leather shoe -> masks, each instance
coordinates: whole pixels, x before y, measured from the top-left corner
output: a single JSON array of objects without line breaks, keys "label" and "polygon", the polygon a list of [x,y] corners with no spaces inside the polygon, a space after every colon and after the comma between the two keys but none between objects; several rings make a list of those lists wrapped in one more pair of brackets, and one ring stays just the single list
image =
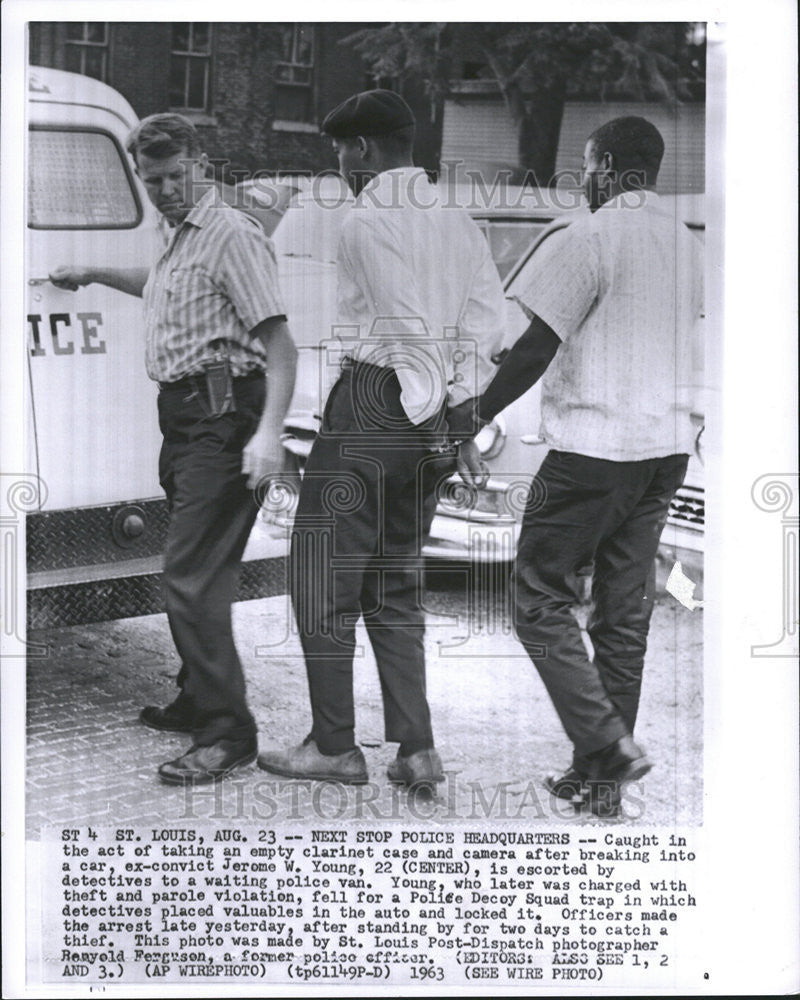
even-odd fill
[{"label": "leather shoe", "polygon": [[257,741],[255,737],[233,740],[222,738],[211,744],[200,746],[194,745],[183,755],[175,760],[166,762],[159,767],[158,772],[162,782],[175,785],[194,785],[215,782],[224,778],[236,768],[252,763],[257,758]]},{"label": "leather shoe", "polygon": [[589,755],[590,770],[584,785],[584,805],[595,815],[601,818],[612,818],[619,815],[621,804],[621,791],[624,784],[642,777],[652,769],[652,763],[629,735],[625,735],[606,748]]},{"label": "leather shoe", "polygon": [[258,767],[271,773],[290,778],[340,782],[346,784],[365,784],[368,780],[366,761],[360,748],[355,748],[337,755],[330,756],[322,754],[313,739],[308,738],[300,745],[286,751],[270,751],[258,755]]},{"label": "leather shoe", "polygon": [[544,780],[545,787],[557,798],[577,803],[581,801],[589,771],[589,763],[587,758],[575,755],[571,765],[562,775],[547,775]]},{"label": "leather shoe", "polygon": [[652,764],[643,751],[629,735],[625,735],[610,745],[589,755],[589,771],[588,778],[595,781],[614,782],[621,784],[625,782],[638,779],[651,770]]},{"label": "leather shoe", "polygon": [[193,721],[191,715],[187,713],[185,709],[179,708],[176,701],[163,708],[156,706],[146,706],[140,711],[139,720],[145,725],[155,730],[174,732],[191,732],[193,728]]},{"label": "leather shoe", "polygon": [[616,782],[609,782],[589,780],[583,787],[581,805],[590,813],[600,818],[615,818],[620,815],[622,798],[620,785]]},{"label": "leather shoe", "polygon": [[419,751],[406,757],[401,756],[399,751],[395,760],[388,766],[387,774],[391,782],[406,784],[410,788],[426,787],[432,789],[435,784],[445,780],[439,755],[435,749],[431,748]]}]

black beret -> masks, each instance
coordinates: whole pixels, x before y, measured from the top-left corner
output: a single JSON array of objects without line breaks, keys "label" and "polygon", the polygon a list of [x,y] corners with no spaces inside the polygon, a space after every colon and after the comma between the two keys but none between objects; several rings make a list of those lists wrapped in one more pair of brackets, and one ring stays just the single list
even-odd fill
[{"label": "black beret", "polygon": [[375,136],[384,135],[406,127],[415,125],[415,119],[411,109],[402,97],[395,92],[383,89],[375,89],[353,95],[330,112],[323,121],[322,132],[334,138],[352,138],[358,136]]}]

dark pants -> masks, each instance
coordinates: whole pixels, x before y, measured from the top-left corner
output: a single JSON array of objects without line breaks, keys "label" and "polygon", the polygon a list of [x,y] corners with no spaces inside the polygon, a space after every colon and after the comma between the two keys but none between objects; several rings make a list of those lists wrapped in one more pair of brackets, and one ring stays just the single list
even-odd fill
[{"label": "dark pants", "polygon": [[177,703],[193,716],[193,739],[196,744],[209,744],[222,737],[236,739],[255,735],[256,725],[246,703],[244,676],[232,636],[231,606],[236,594],[241,558],[258,509],[241,469],[243,447],[255,431],[264,402],[264,375],[234,380],[235,412],[210,417],[204,393],[181,384],[162,389],[158,398],[160,428],[164,437],[159,463],[160,482],[166,493],[171,514],[165,555],[164,576],[167,614],[173,638],[183,664],[177,679],[181,691]]},{"label": "dark pants", "polygon": [[[523,521],[515,569],[515,624],[518,636],[537,667],[563,725],[579,756],[596,751],[633,732],[637,714],[648,631],[654,596],[654,560],[670,502],[685,476],[689,456],[681,455],[635,462],[612,462],[559,451],[549,451],[536,477]],[[579,598],[577,572],[593,563],[592,606],[588,627],[595,658],[590,661],[570,606]]]},{"label": "dark pants", "polygon": [[423,434],[408,421],[400,402],[400,387],[394,372],[359,363],[344,370],[329,396],[320,430],[306,464],[292,538],[291,559],[291,593],[307,667],[313,723],[311,735],[322,753],[338,754],[355,746],[354,728],[353,665],[356,620],[362,615],[377,662],[383,699],[386,740],[400,742],[403,754],[433,746],[429,707],[426,699],[421,545],[434,516],[436,481],[449,474],[450,464],[427,451]]}]

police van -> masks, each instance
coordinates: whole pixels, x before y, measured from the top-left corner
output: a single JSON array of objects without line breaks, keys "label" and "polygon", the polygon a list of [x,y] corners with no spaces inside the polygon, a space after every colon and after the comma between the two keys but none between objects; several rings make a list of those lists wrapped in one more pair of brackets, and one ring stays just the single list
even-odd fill
[{"label": "police van", "polygon": [[[169,513],[157,475],[160,442],[155,385],[145,373],[142,300],[96,283],[71,292],[54,287],[47,276],[60,264],[142,267],[153,263],[165,245],[157,214],[132,168],[124,141],[138,119],[130,105],[116,90],[87,76],[30,66],[27,83],[28,133],[26,268],[29,397],[27,418],[28,466],[41,481],[37,509],[27,516],[28,622],[33,627],[117,618],[163,609],[159,578]],[[251,549],[241,597],[283,591],[282,546],[268,537]]]}]

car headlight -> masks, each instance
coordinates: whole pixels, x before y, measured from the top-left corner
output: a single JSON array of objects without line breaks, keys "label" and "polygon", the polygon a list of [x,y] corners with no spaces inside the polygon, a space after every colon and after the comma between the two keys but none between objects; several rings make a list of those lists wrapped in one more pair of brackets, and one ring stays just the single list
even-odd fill
[{"label": "car headlight", "polygon": [[515,521],[513,513],[510,508],[507,483],[491,478],[482,490],[465,484],[456,473],[439,486],[437,513],[445,516],[477,521]]}]

